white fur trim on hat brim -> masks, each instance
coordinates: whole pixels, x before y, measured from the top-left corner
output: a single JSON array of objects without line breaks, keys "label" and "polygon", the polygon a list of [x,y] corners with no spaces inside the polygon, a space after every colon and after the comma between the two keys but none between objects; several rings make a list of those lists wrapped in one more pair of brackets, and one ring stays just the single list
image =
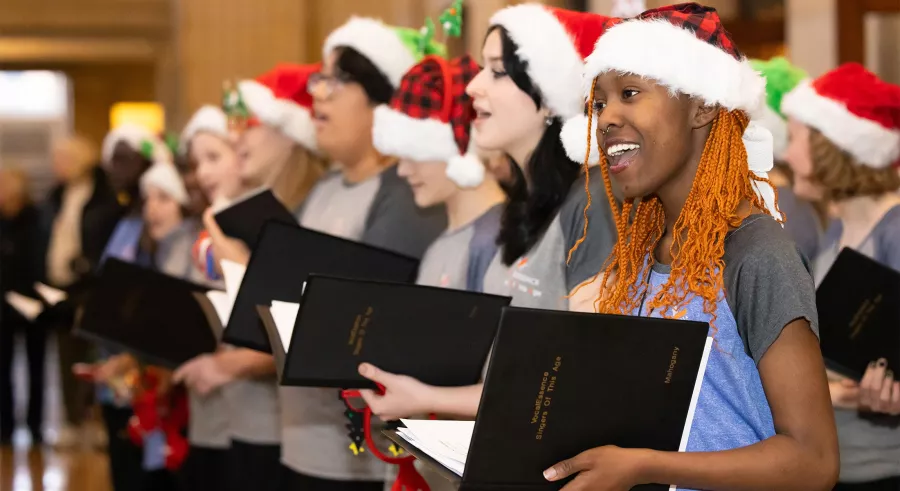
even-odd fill
[{"label": "white fur trim on hat brim", "polygon": [[[569,158],[578,163],[584,163],[586,155],[588,132],[588,119],[586,115],[578,115],[565,121],[561,130],[560,139]],[[593,122],[591,132],[591,145],[589,165],[595,165],[599,163],[600,159],[600,154],[599,145],[596,136],[596,127],[597,115],[595,114],[593,118]]]},{"label": "white fur trim on hat brim", "polygon": [[484,163],[473,149],[461,156],[451,125],[435,119],[416,119],[382,104],[375,110],[373,126],[373,144],[380,153],[416,162],[447,162],[447,176],[461,188],[476,187],[482,183],[485,175]]},{"label": "white fur trim on hat brim", "polygon": [[142,176],[140,182],[141,191],[146,197],[147,187],[154,187],[162,191],[184,207],[190,203],[187,191],[181,176],[176,168],[172,163],[164,161],[157,161]]},{"label": "white fur trim on hat brim", "polygon": [[307,149],[314,152],[318,150],[314,124],[310,111],[292,101],[276,98],[271,89],[253,80],[245,80],[238,83],[238,89],[247,107],[261,122],[278,130],[291,139]]},{"label": "white fur trim on hat brim", "polygon": [[208,133],[224,139],[228,139],[228,124],[227,117],[223,111],[219,108],[211,105],[207,105],[200,108],[192,117],[186,126],[182,133],[179,144],[180,151],[185,154],[192,139],[197,135],[201,133]]},{"label": "white fur trim on hat brim", "polygon": [[809,80],[805,80],[782,99],[782,112],[787,115],[820,132],[837,146],[855,158],[860,163],[876,169],[886,168],[896,163],[900,157],[900,131],[888,129],[875,122],[858,116],[850,112],[842,103],[818,94]]},{"label": "white fur trim on hat brim", "polygon": [[665,20],[640,20],[636,19],[623,22],[611,28],[598,39],[593,52],[586,60],[584,81],[582,94],[589,99],[592,80],[600,74],[610,71],[633,74],[651,79],[675,92],[681,93],[698,98],[709,104],[717,104],[729,110],[744,110],[754,117],[765,105],[765,79],[755,71],[746,59],[739,61],[721,49],[699,39],[690,31],[678,27]]},{"label": "white fur trim on hat brim", "polygon": [[541,5],[533,4],[524,4],[504,8],[493,15],[490,20],[490,26],[498,25],[504,28],[518,48],[517,55],[520,60],[527,63],[527,74],[541,91],[544,101],[553,114],[564,120],[577,115],[583,112],[583,101],[580,90],[583,62],[569,34],[553,13]]},{"label": "white fur trim on hat brim", "polygon": [[385,105],[381,105],[375,109],[373,124],[373,143],[376,149],[382,154],[420,162],[436,161],[441,162],[447,162],[450,158],[461,155],[450,124],[434,119],[417,119],[397,111]]},{"label": "white fur trim on hat brim", "polygon": [[375,65],[388,79],[395,89],[399,86],[403,76],[416,62],[414,55],[401,40],[395,31],[378,20],[369,18],[357,17],[352,17],[349,21],[332,32],[325,41],[323,48],[323,59],[327,58],[338,47],[349,47],[359,52]]},{"label": "white fur trim on hat brim", "polygon": [[485,165],[480,156],[476,152],[470,151],[463,155],[458,155],[451,158],[447,162],[447,166],[446,173],[449,179],[461,188],[474,188],[480,185],[484,180],[486,172]]},{"label": "white fur trim on hat brim", "polygon": [[173,157],[171,151],[168,147],[158,136],[141,126],[129,123],[126,123],[111,130],[104,139],[102,146],[102,163],[107,168],[111,163],[115,148],[119,142],[125,142],[129,147],[138,152],[142,150],[143,142],[147,141],[152,145],[153,151],[150,160],[155,161],[162,161],[173,162]]},{"label": "white fur trim on hat brim", "polygon": [[773,148],[775,159],[780,161],[784,161],[784,155],[788,146],[788,131],[787,122],[767,105],[760,114],[758,118],[754,119],[755,122],[764,127],[771,133],[773,140]]}]

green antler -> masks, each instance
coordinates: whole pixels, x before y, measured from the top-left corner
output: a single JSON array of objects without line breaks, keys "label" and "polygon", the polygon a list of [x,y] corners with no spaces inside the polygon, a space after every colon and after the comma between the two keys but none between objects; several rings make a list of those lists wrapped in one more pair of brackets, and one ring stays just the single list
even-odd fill
[{"label": "green antler", "polygon": [[429,48],[434,38],[435,30],[434,23],[430,17],[426,19],[425,24],[419,31],[419,37],[417,50],[421,57],[428,54],[430,50]]}]

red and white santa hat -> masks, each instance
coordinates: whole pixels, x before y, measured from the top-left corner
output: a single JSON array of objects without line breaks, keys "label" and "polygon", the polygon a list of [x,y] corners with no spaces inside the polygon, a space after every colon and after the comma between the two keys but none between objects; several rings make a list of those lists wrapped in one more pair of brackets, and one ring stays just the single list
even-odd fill
[{"label": "red and white santa hat", "polygon": [[317,64],[306,65],[286,64],[279,64],[272,70],[261,75],[254,80],[244,80],[238,83],[239,96],[250,112],[260,123],[273,127],[307,149],[317,151],[317,145],[311,110],[312,99],[307,90],[308,82],[311,75],[320,71],[321,66]]},{"label": "red and white santa hat", "polygon": [[323,59],[327,58],[333,51],[340,47],[346,47],[353,48],[376,66],[388,79],[394,88],[398,87],[403,76],[416,62],[418,58],[411,46],[404,42],[404,31],[396,27],[388,25],[377,19],[361,17],[352,17],[347,22],[329,34],[323,46]]},{"label": "red and white santa hat", "polygon": [[[635,18],[621,21],[604,32],[585,61],[583,83],[580,89],[584,100],[590,101],[592,81],[598,76],[609,71],[632,74],[651,79],[675,93],[685,94],[699,99],[710,105],[717,105],[730,110],[744,110],[751,118],[762,114],[766,106],[765,78],[754,70],[749,61],[737,48],[714,9],[694,3],[686,3],[648,10]],[[566,122],[561,137],[569,157],[577,161],[596,163],[600,157],[596,139],[596,113],[592,120],[593,129],[588,129],[588,117],[582,114]],[[751,123],[745,131],[743,140],[748,156],[748,168],[758,176],[765,177],[774,164],[772,134],[759,124]],[[758,194],[774,215],[775,193],[771,186],[755,183]],[[589,130],[591,136],[590,155],[586,155]]]},{"label": "red and white santa hat", "polygon": [[227,116],[221,108],[210,105],[205,105],[198,110],[192,117],[182,132],[180,140],[180,150],[182,153],[186,152],[192,139],[197,135],[201,133],[208,133],[223,139],[228,139],[228,121]]},{"label": "red and white santa hat", "polygon": [[616,23],[618,19],[590,13],[578,12],[535,4],[523,4],[505,8],[494,14],[490,20],[490,25],[503,27],[518,48],[517,57],[527,64],[527,74],[543,95],[543,100],[553,115],[565,120],[583,112],[581,85],[584,57],[590,54],[596,41],[607,28]]},{"label": "red and white santa hat", "polygon": [[142,194],[146,195],[148,187],[154,187],[162,191],[183,206],[187,206],[190,202],[188,193],[186,187],[182,178],[174,164],[167,161],[157,161],[141,176],[140,183],[140,187]]},{"label": "red and white santa hat", "polygon": [[102,144],[101,158],[104,167],[110,167],[115,148],[120,142],[124,142],[132,149],[151,161],[164,161],[173,162],[172,152],[159,135],[155,134],[145,127],[132,123],[125,123],[111,130],[106,136]]},{"label": "red and white santa hat", "polygon": [[466,92],[466,87],[481,69],[468,55],[451,61],[437,56],[428,56],[410,70],[403,78],[390,103],[376,108],[373,127],[373,141],[376,149],[383,154],[419,162],[447,162],[447,176],[462,188],[478,186],[484,180],[485,166],[472,145],[472,123],[474,119],[474,110],[471,97]]},{"label": "red and white santa hat", "polygon": [[900,165],[900,87],[883,81],[857,63],[848,63],[814,80],[805,80],[785,96],[782,102],[783,113],[819,131],[834,144],[849,154],[861,164],[878,169]]}]

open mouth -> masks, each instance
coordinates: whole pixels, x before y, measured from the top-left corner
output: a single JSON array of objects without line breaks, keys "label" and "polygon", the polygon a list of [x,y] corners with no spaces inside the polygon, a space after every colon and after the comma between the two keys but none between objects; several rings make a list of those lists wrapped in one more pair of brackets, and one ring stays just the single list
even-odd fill
[{"label": "open mouth", "polygon": [[610,170],[610,172],[615,173],[621,172],[629,166],[634,160],[640,150],[640,144],[630,143],[616,143],[607,147],[606,154]]}]

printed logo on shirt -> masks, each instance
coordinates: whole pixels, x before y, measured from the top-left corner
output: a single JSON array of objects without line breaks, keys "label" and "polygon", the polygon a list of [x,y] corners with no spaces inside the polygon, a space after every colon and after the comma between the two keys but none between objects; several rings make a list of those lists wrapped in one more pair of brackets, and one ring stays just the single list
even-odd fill
[{"label": "printed logo on shirt", "polygon": [[518,292],[530,295],[536,298],[542,297],[542,292],[539,288],[540,284],[540,280],[523,272],[528,263],[528,258],[524,257],[516,263],[515,268],[510,270],[510,276],[505,282],[505,286],[509,288],[512,292],[518,291]]}]

